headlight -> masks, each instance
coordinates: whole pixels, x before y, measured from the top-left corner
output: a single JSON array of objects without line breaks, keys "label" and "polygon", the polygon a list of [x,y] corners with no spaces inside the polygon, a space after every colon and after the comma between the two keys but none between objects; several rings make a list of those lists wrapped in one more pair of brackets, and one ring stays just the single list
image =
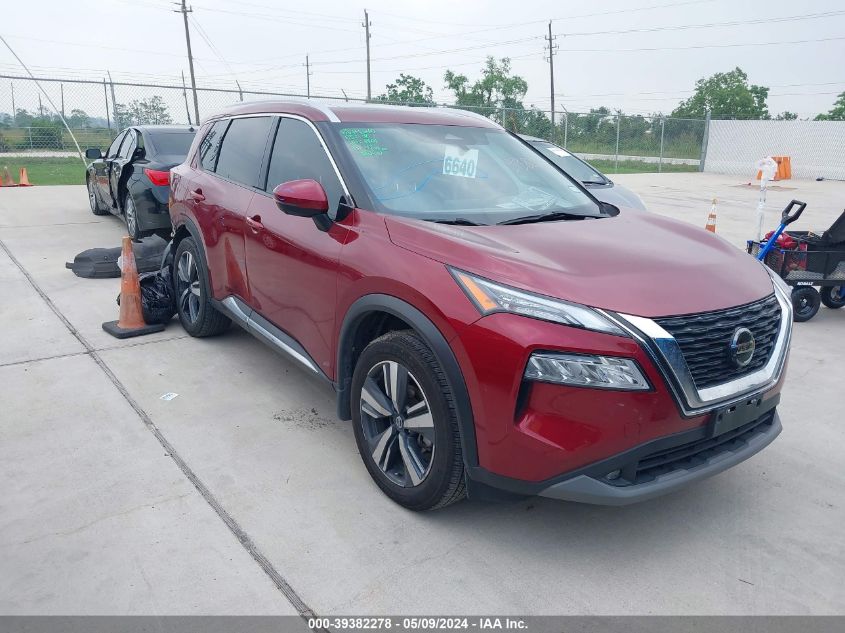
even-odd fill
[{"label": "headlight", "polygon": [[531,380],[569,385],[622,390],[644,391],[650,389],[650,385],[634,360],[623,358],[543,352],[532,354],[524,372],[524,378]]},{"label": "headlight", "polygon": [[623,330],[594,310],[585,306],[535,294],[499,284],[456,269],[449,269],[455,279],[483,315],[499,312],[507,312],[575,327],[623,336],[627,336]]}]

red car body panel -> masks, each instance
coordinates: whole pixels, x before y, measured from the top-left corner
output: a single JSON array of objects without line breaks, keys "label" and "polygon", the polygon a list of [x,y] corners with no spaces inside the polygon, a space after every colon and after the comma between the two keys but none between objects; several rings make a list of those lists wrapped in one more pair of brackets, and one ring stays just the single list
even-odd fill
[{"label": "red car body panel", "polygon": [[538,293],[587,305],[640,316],[653,317],[710,311],[753,302],[772,293],[772,281],[761,266],[749,265],[747,255],[720,238],[686,223],[655,215],[624,210],[618,216],[602,219],[505,226],[469,227],[442,225],[395,217],[388,217],[387,224],[393,242],[410,250],[491,279]]},{"label": "red car body panel", "polygon": [[[233,295],[296,340],[330,381],[340,384],[341,324],[356,302],[371,295],[391,296],[420,311],[444,338],[457,361],[469,396],[478,459],[476,467],[498,476],[525,482],[543,482],[647,443],[705,427],[711,419],[710,410],[686,415],[661,370],[638,340],[505,313],[483,316],[459,287],[447,265],[524,290],[619,313],[651,318],[713,311],[751,303],[773,294],[772,281],[761,266],[720,238],[682,222],[623,209],[616,217],[507,226],[468,227],[438,224],[355,208],[322,231],[310,219],[281,213],[272,195],[222,179],[197,167],[195,155],[208,122],[188,155],[195,158],[171,171],[171,211],[174,227],[196,226],[206,256],[213,297],[220,302]],[[634,359],[652,387],[647,391],[603,390],[527,381],[522,377],[531,354],[537,351],[591,354]],[[316,122],[401,122],[498,127],[474,115],[436,110],[346,106],[327,109],[313,105],[252,103],[231,107],[227,115],[284,112]],[[785,369],[776,385],[760,396],[765,400],[780,393]]]}]

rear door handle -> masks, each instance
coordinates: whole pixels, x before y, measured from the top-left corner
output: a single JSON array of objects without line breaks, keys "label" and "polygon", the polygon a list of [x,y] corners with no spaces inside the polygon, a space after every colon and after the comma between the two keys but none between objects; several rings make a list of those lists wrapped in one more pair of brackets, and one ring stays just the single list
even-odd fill
[{"label": "rear door handle", "polygon": [[191,190],[190,193],[191,198],[195,200],[196,201],[203,201],[205,200],[205,196],[203,194],[201,189],[197,189],[195,190]]},{"label": "rear door handle", "polygon": [[247,224],[253,231],[257,232],[263,229],[264,225],[261,223],[261,219],[260,215],[256,215],[251,217],[246,217],[245,220]]}]

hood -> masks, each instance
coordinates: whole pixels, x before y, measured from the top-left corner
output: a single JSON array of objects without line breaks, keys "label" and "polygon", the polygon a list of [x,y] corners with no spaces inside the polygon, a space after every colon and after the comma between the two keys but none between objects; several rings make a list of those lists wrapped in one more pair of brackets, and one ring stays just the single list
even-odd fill
[{"label": "hood", "polygon": [[645,317],[671,316],[722,309],[756,301],[774,292],[772,282],[762,265],[750,256],[701,228],[660,216],[623,210],[618,216],[610,218],[548,222],[520,225],[468,227],[439,224],[389,215],[386,222],[392,242],[402,248],[501,283],[590,306]]}]

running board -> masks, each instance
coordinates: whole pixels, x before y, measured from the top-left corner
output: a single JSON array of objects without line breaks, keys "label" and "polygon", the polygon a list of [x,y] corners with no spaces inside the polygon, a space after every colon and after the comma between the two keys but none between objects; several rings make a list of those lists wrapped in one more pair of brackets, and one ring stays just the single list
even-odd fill
[{"label": "running board", "polygon": [[297,361],[311,371],[324,379],[329,380],[325,374],[297,341],[256,312],[237,297],[229,296],[218,304],[226,314],[241,326],[260,340],[274,349]]}]

